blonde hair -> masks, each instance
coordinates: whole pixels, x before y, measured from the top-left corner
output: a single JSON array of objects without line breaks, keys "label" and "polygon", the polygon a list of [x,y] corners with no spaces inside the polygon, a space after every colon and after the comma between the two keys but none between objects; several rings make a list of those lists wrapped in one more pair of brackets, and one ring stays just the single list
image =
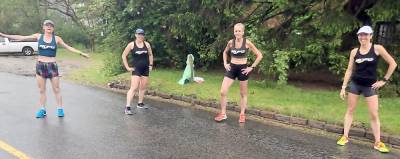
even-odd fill
[{"label": "blonde hair", "polygon": [[238,23],[233,26],[235,27],[241,27],[243,30],[244,32],[245,28],[245,25],[242,23]]}]

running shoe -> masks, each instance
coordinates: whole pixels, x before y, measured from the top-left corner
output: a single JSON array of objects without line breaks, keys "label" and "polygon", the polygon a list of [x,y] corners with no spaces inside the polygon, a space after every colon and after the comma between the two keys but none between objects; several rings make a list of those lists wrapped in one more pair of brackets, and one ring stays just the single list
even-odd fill
[{"label": "running shoe", "polygon": [[245,114],[240,114],[239,119],[239,123],[244,123],[246,119]]},{"label": "running shoe", "polygon": [[43,108],[41,108],[36,114],[36,118],[44,118],[46,115],[46,110]]},{"label": "running shoe", "polygon": [[64,117],[64,110],[62,108],[58,108],[57,111],[57,116],[60,117]]},{"label": "running shoe", "polygon": [[227,119],[227,118],[226,114],[219,113],[220,114],[216,114],[218,115],[213,119],[217,122],[220,122]]},{"label": "running shoe", "polygon": [[380,152],[384,153],[388,153],[390,151],[385,145],[383,142],[378,142],[378,143],[374,145],[374,149],[378,150]]},{"label": "running shoe", "polygon": [[128,115],[133,115],[132,110],[131,112],[131,107],[130,106],[128,107],[129,106],[125,107],[125,114]]},{"label": "running shoe", "polygon": [[137,108],[146,109],[150,108],[149,107],[143,103],[138,103],[137,106]]},{"label": "running shoe", "polygon": [[348,138],[344,136],[342,136],[337,142],[338,145],[343,146],[347,143],[349,142]]}]

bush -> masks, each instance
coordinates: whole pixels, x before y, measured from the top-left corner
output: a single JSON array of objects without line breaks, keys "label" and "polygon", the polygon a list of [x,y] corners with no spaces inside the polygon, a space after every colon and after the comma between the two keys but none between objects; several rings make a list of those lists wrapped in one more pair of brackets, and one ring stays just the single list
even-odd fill
[{"label": "bush", "polygon": [[398,87],[397,86],[392,84],[387,84],[389,85],[386,85],[379,90],[379,95],[382,97],[388,98],[393,97],[397,97],[398,95],[398,91],[400,91]]},{"label": "bush", "polygon": [[89,44],[89,39],[85,32],[80,28],[75,25],[66,23],[65,24],[57,26],[56,34],[62,37],[63,39],[63,41],[72,46],[80,45],[84,45],[87,49]]},{"label": "bush", "polygon": [[291,54],[287,51],[283,51],[277,50],[273,53],[274,60],[271,66],[271,67],[276,74],[277,78],[278,76],[278,82],[277,80],[278,85],[286,85],[287,83],[288,70],[289,66],[288,64],[289,62],[289,54]]},{"label": "bush", "polygon": [[124,68],[121,56],[121,54],[113,53],[104,53],[107,54],[105,59],[104,60],[104,65],[102,69],[102,72],[107,76],[113,76],[126,72],[125,68]]}]

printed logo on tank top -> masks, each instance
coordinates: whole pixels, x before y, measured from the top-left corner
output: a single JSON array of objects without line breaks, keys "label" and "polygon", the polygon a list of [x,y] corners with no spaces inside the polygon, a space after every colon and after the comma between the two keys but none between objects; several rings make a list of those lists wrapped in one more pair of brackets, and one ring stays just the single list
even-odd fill
[{"label": "printed logo on tank top", "polygon": [[53,49],[54,51],[55,47],[55,46],[50,45],[46,45],[42,44],[43,45],[39,45],[39,48],[44,49]]},{"label": "printed logo on tank top", "polygon": [[142,51],[135,51],[135,54],[140,54],[138,55],[142,54],[145,54],[149,51],[144,50]]},{"label": "printed logo on tank top", "polygon": [[246,50],[231,50],[231,53],[236,55],[237,54],[241,54],[245,53]]},{"label": "printed logo on tank top", "polygon": [[375,60],[373,59],[375,58],[359,58],[354,61],[357,63],[362,63],[366,61],[370,62]]}]

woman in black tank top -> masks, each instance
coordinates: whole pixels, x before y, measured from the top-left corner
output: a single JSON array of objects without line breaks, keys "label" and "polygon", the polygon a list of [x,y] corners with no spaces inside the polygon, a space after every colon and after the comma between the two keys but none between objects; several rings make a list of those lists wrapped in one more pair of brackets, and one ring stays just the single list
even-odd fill
[{"label": "woman in black tank top", "polygon": [[[248,75],[256,66],[262,59],[262,53],[256,48],[252,42],[244,38],[244,24],[239,23],[234,26],[234,32],[235,38],[229,41],[223,53],[223,58],[224,66],[226,70],[225,76],[221,85],[221,112],[215,117],[215,121],[219,122],[227,119],[226,112],[227,98],[228,88],[232,85],[236,78],[239,80],[240,90],[241,97],[240,104],[241,109],[239,118],[239,122],[241,123],[245,122],[245,110],[247,106],[247,97]],[[247,57],[249,49],[256,55],[256,59],[253,64],[249,68],[247,65]],[[228,54],[231,56],[230,63],[228,65]]]},{"label": "woman in black tank top", "polygon": [[[144,40],[144,29],[137,29],[135,32],[136,39],[132,42],[128,44],[124,51],[122,55],[123,62],[125,67],[128,71],[132,73],[131,80],[131,85],[129,90],[127,93],[127,97],[125,110],[125,114],[129,115],[133,114],[130,107],[131,101],[137,89],[139,89],[138,101],[137,108],[148,108],[143,102],[144,97],[148,80],[149,73],[152,69],[153,63],[153,55],[151,47],[149,43]],[[132,57],[131,65],[132,67],[129,66],[127,57],[130,53]]]},{"label": "woman in black tank top", "polygon": [[[344,100],[346,96],[346,89],[348,86],[348,106],[344,121],[344,135],[338,140],[337,144],[344,146],[349,140],[349,131],[352,123],[354,111],[360,94],[364,95],[368,106],[371,119],[371,125],[375,140],[374,148],[381,152],[389,152],[384,143],[381,142],[380,137],[380,123],[378,115],[378,97],[375,91],[386,84],[397,66],[395,61],[382,45],[374,45],[371,41],[373,32],[371,27],[367,26],[363,26],[357,33],[360,47],[352,50],[350,56],[348,66],[344,78],[342,88],[340,92],[340,97]],[[388,69],[384,77],[383,77],[378,80],[377,73],[377,65],[379,57],[382,57],[389,65]]]}]

